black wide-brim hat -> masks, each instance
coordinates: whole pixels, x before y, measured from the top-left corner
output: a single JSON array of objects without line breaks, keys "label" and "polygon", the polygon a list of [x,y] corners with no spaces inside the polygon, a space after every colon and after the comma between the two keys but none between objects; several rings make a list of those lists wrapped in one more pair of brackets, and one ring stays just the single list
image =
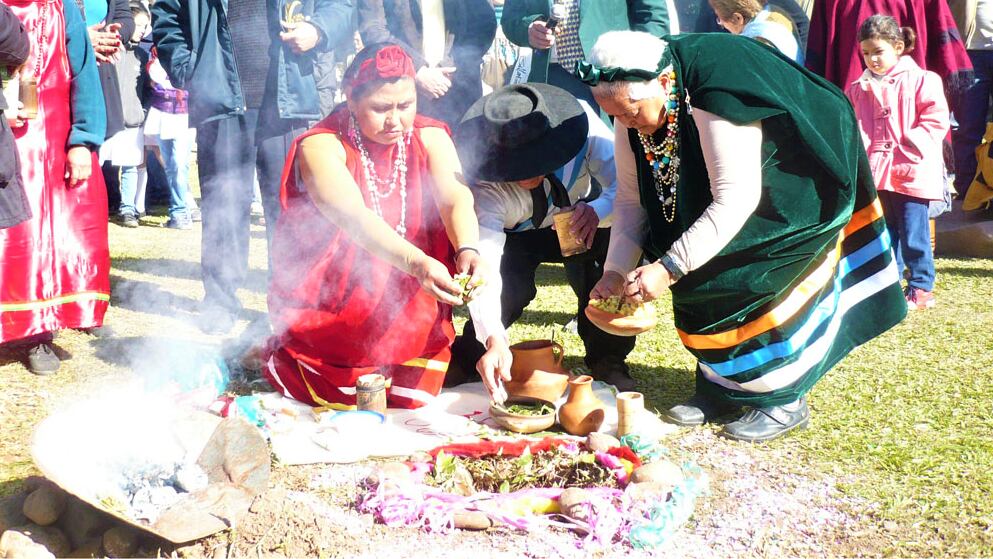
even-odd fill
[{"label": "black wide-brim hat", "polygon": [[545,175],[556,171],[574,158],[587,140],[589,124],[585,111],[576,98],[562,88],[540,83],[526,83],[503,87],[480,99],[469,108],[454,133],[454,140],[466,176],[470,181],[512,182]]}]

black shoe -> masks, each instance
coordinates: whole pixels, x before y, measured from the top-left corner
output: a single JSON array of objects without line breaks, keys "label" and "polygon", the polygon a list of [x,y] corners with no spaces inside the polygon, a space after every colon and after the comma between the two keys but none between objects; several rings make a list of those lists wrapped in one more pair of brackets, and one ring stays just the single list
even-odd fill
[{"label": "black shoe", "polygon": [[213,335],[224,335],[229,333],[233,328],[235,324],[235,316],[230,312],[220,307],[214,306],[205,306],[201,312],[197,320],[197,324],[200,330],[206,334]]},{"label": "black shoe", "polygon": [[805,428],[809,422],[809,410],[806,400],[802,399],[798,408],[794,411],[789,411],[783,406],[777,406],[751,409],[736,421],[726,425],[720,434],[729,439],[748,442],[759,442],[770,441],[780,437],[797,428]]},{"label": "black shoe", "polygon": [[59,370],[61,362],[49,343],[42,343],[28,349],[26,353],[25,364],[29,371],[34,374],[42,376],[50,375],[55,373]]},{"label": "black shoe", "polygon": [[662,418],[668,422],[682,426],[699,426],[714,419],[738,410],[741,407],[724,401],[706,397],[700,394],[696,394],[690,399],[667,410]]},{"label": "black shoe", "polygon": [[618,362],[609,360],[602,360],[590,368],[591,374],[593,378],[614,386],[620,392],[634,391],[637,386],[637,382],[630,374],[627,365],[622,362]]},{"label": "black shoe", "polygon": [[119,221],[121,226],[128,228],[138,228],[140,224],[139,225],[139,220],[138,215],[130,212],[124,212],[119,215]]}]

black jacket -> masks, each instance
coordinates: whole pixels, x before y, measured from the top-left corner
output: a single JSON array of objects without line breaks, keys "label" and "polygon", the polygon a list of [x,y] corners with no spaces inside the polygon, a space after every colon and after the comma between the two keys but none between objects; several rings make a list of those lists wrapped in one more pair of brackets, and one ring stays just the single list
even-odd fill
[{"label": "black jacket", "polygon": [[[6,105],[4,97],[0,94],[0,228],[13,226],[29,218],[30,210],[27,206],[20,177],[16,146],[4,112]],[[21,23],[6,4],[0,1],[0,67],[11,68],[19,66],[26,61],[29,53],[29,38]]]},{"label": "black jacket", "polygon": [[[497,24],[495,13],[489,0],[445,0],[443,5],[446,28],[446,53],[442,64],[456,67],[450,90],[442,98],[434,99],[418,94],[418,113],[445,121],[451,126],[456,125],[469,107],[482,96],[480,68],[483,56],[493,42]],[[359,23],[362,40],[366,44],[389,42],[400,44],[413,57],[416,69],[426,65],[422,53],[422,16],[420,0],[359,0]]]},{"label": "black jacket", "polygon": [[[226,21],[227,0],[157,0],[152,7],[153,36],[161,62],[174,87],[190,92],[189,105],[190,124],[195,127],[201,123],[242,114],[246,110],[230,34]],[[268,84],[276,86],[267,88],[262,106],[270,108],[282,119],[317,120],[321,118],[320,104],[314,77],[314,58],[317,54],[331,50],[354,32],[353,17],[355,0],[302,0],[302,14],[322,33],[321,41],[312,51],[299,55],[295,54],[279,40],[279,19],[290,0],[265,0],[271,40]]]}]

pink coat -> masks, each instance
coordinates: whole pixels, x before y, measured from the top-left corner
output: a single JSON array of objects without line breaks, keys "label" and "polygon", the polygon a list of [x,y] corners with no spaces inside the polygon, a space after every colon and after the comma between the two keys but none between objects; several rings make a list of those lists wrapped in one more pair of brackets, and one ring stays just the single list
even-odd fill
[{"label": "pink coat", "polygon": [[846,92],[854,107],[876,185],[879,190],[892,191],[923,199],[942,200],[944,185],[944,167],[941,143],[949,131],[949,111],[943,90],[941,78],[933,72],[922,70],[910,56],[902,56],[896,66],[881,79],[875,79],[867,68],[859,79],[851,83]]}]

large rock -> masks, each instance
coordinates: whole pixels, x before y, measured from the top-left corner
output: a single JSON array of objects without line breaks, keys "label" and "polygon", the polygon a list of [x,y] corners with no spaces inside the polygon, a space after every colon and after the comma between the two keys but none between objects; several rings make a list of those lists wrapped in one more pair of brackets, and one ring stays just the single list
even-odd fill
[{"label": "large rock", "polygon": [[69,558],[86,559],[91,559],[104,557],[103,551],[102,538],[98,537],[87,541],[72,551],[68,556]]},{"label": "large rock", "polygon": [[561,494],[559,498],[559,505],[561,514],[565,516],[581,522],[585,522],[589,520],[588,515],[588,504],[591,498],[591,494],[583,488],[566,488]]},{"label": "large rock", "polygon": [[23,513],[29,520],[40,526],[48,526],[55,523],[66,509],[67,499],[65,492],[52,484],[45,484],[31,492],[26,499],[23,506]]},{"label": "large rock", "polygon": [[594,452],[607,452],[610,448],[620,447],[620,442],[617,438],[605,433],[593,432],[588,435],[587,440],[587,446]]},{"label": "large rock", "polygon": [[492,523],[489,517],[483,513],[478,511],[459,511],[454,514],[454,526],[459,529],[474,530],[485,530],[491,527]]},{"label": "large rock", "polygon": [[650,482],[674,487],[683,480],[683,474],[681,468],[672,462],[665,460],[661,460],[641,466],[633,471],[630,478],[630,483],[643,483]]},{"label": "large rock", "polygon": [[28,536],[20,532],[12,530],[6,530],[0,536],[0,558],[5,559],[54,559],[55,555],[48,550],[43,546],[35,542]]},{"label": "large rock", "polygon": [[937,256],[960,256],[986,258],[993,258],[993,221],[986,212],[963,212],[961,208],[961,202],[957,200],[953,202],[953,210],[948,213],[937,218],[935,227],[936,251]]},{"label": "large rock", "polygon": [[10,529],[24,535],[34,542],[43,546],[49,551],[57,557],[64,557],[68,555],[71,549],[69,542],[65,535],[58,529],[54,527],[45,527],[34,524],[27,524],[22,526],[17,527]]},{"label": "large rock", "polygon": [[26,524],[28,521],[23,512],[24,503],[28,495],[28,491],[23,491],[0,499],[0,534],[14,527]]},{"label": "large rock", "polygon": [[66,510],[59,522],[59,526],[68,538],[74,549],[82,547],[85,543],[95,539],[100,540],[103,534],[113,523],[111,517],[77,498],[70,496],[67,502]]},{"label": "large rock", "polygon": [[105,531],[103,538],[103,547],[109,557],[116,558],[122,558],[131,557],[137,549],[138,545],[138,540],[137,533],[132,529],[122,526],[118,526]]}]

